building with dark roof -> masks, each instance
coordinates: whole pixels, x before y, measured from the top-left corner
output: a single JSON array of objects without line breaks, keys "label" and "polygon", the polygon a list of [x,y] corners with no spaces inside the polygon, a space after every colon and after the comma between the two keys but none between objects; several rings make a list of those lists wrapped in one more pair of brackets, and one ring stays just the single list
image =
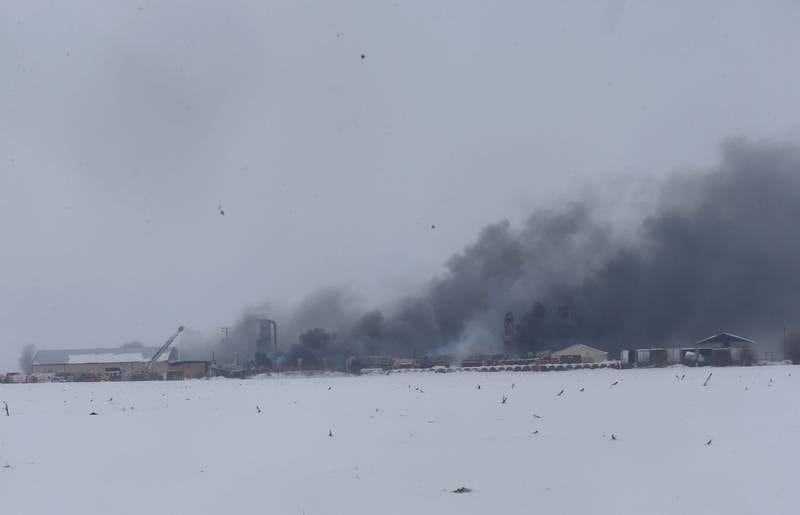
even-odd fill
[{"label": "building with dark roof", "polygon": [[681,348],[681,361],[688,364],[700,365],[700,364],[717,366],[751,364],[754,360],[754,353],[753,348],[757,343],[753,340],[730,333],[724,332],[696,341],[691,348]]}]

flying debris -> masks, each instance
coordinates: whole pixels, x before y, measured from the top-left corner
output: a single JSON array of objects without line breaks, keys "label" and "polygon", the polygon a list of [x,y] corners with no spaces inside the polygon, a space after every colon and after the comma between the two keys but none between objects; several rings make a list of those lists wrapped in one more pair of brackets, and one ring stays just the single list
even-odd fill
[{"label": "flying debris", "polygon": [[361,54],[360,57],[362,60],[366,58],[366,55],[365,54]]},{"label": "flying debris", "polygon": [[538,434],[539,432],[539,430],[536,430],[532,433],[534,434]]},{"label": "flying debris", "polygon": [[480,390],[481,389],[481,385],[479,383],[476,387],[476,389]]},{"label": "flying debris", "polygon": [[707,386],[708,383],[713,373],[714,372],[710,372],[705,382],[704,382],[703,386]]},{"label": "flying debris", "polygon": [[534,418],[538,419],[542,419],[542,417],[534,413],[533,416]]},{"label": "flying debris", "polygon": [[618,380],[614,382],[611,385],[612,387],[617,385],[619,382]]},{"label": "flying debris", "polygon": [[258,413],[261,413],[262,411],[261,409],[257,404],[256,408]]},{"label": "flying debris", "polygon": [[713,439],[709,439],[705,444],[706,446],[710,446],[712,442]]},{"label": "flying debris", "polygon": [[333,431],[329,429],[329,435],[327,436],[331,437],[333,436],[332,432]]},{"label": "flying debris", "polygon": [[561,396],[564,392],[563,388],[557,395],[557,396]]},{"label": "flying debris", "polygon": [[611,440],[615,441],[617,440],[617,436],[616,435],[612,433],[611,436]]},{"label": "flying debris", "polygon": [[583,392],[585,388],[583,387],[582,387],[578,390],[581,392]]},{"label": "flying debris", "polygon": [[684,374],[681,376],[681,380],[684,380],[686,376],[686,374]]},{"label": "flying debris", "polygon": [[218,206],[218,211],[220,215],[224,216],[225,215],[225,211],[223,209],[221,205]]},{"label": "flying debris", "polygon": [[462,486],[452,491],[452,493],[459,493],[457,494],[463,493],[467,493],[471,492],[471,489]]},{"label": "flying debris", "polygon": [[332,390],[332,386],[330,386],[326,389],[331,390]]},{"label": "flying debris", "polygon": [[504,395],[502,397],[501,404],[506,404],[506,403],[508,399],[508,397]]},{"label": "flying debris", "polygon": [[95,416],[99,414],[96,412],[92,412],[88,415]]},{"label": "flying debris", "polygon": [[432,224],[431,227],[432,230],[436,229],[436,225],[434,224]]}]

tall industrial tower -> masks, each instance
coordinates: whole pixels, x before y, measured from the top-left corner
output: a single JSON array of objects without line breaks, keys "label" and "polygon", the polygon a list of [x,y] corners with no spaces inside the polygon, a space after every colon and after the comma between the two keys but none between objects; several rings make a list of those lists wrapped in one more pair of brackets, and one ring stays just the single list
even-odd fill
[{"label": "tall industrial tower", "polygon": [[275,321],[267,319],[261,319],[259,322],[259,337],[256,341],[255,361],[258,366],[267,366],[271,365],[272,361],[277,355],[277,325]]},{"label": "tall industrial tower", "polygon": [[515,341],[515,326],[513,313],[509,311],[505,314],[504,321],[504,331],[503,335],[504,351],[509,354],[516,352]]}]

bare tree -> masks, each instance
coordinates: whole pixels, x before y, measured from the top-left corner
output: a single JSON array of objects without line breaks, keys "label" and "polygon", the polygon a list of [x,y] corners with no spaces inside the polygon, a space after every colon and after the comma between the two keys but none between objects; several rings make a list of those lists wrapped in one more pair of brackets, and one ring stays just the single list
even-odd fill
[{"label": "bare tree", "polygon": [[28,374],[32,373],[33,360],[37,350],[34,344],[27,344],[23,347],[21,355],[19,359],[19,366],[22,372]]}]

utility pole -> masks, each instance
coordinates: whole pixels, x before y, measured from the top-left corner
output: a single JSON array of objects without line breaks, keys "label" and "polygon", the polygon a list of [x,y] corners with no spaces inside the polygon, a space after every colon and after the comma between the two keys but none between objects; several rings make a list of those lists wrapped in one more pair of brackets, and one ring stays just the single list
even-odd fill
[{"label": "utility pole", "polygon": [[229,333],[231,329],[230,327],[222,327],[221,330],[221,343],[224,348],[227,344],[229,339]]},{"label": "utility pole", "polygon": [[[221,355],[224,357],[226,353],[226,348],[228,344],[229,333],[231,328],[229,327],[223,327],[220,329],[221,335],[221,339],[220,341],[223,354]],[[212,361],[216,361],[212,350]]]},{"label": "utility pole", "polygon": [[788,355],[787,340],[787,327],[783,327],[783,360],[786,360]]}]

